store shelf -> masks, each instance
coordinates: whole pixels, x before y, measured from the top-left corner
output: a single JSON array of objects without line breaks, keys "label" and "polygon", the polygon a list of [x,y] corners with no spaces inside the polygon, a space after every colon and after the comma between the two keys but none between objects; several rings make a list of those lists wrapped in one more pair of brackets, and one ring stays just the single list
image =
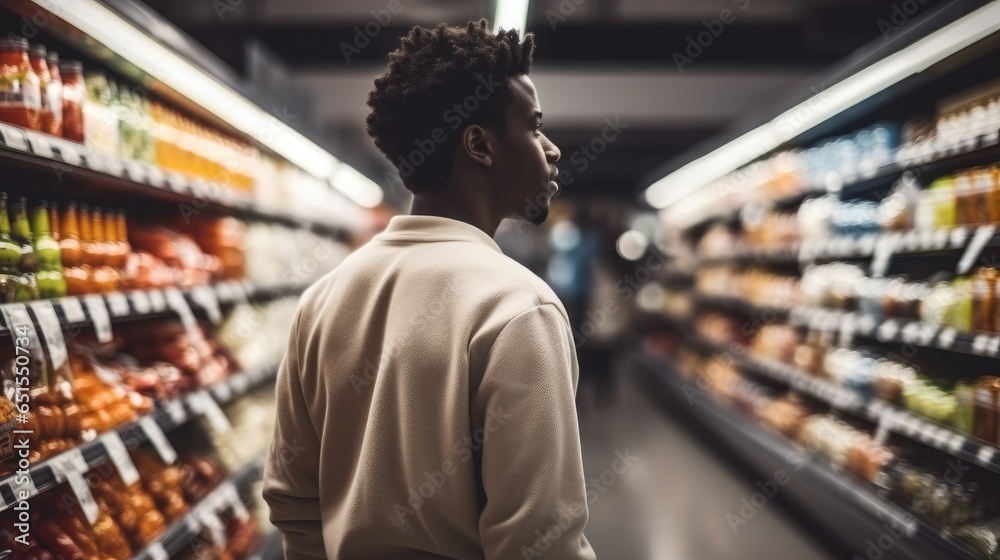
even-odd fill
[{"label": "store shelf", "polygon": [[787,321],[789,314],[789,309],[760,306],[737,297],[695,294],[694,299],[699,306],[728,311],[750,316],[759,316],[769,323]]},{"label": "store shelf", "polygon": [[164,560],[179,554],[196,540],[205,525],[204,519],[206,515],[218,516],[218,512],[240,498],[238,492],[232,492],[233,488],[247,487],[253,480],[262,476],[264,465],[264,456],[253,460],[229,477],[202,500],[193,506],[190,512],[172,525],[157,539],[137,554],[133,556],[133,560]]},{"label": "store shelf", "polygon": [[61,329],[66,330],[95,326],[99,323],[108,325],[120,322],[154,318],[197,311],[206,313],[211,321],[221,318],[219,307],[223,305],[249,301],[260,301],[300,294],[309,286],[301,284],[287,284],[272,286],[256,286],[248,282],[226,281],[182,290],[177,288],[142,290],[76,296],[47,300],[38,300],[22,303],[0,304],[0,314],[4,319],[4,323],[0,328],[0,337],[11,334],[11,326],[7,324],[11,310],[25,307],[32,310],[37,319],[40,308],[53,307]]},{"label": "store shelf", "polygon": [[189,205],[192,213],[208,208],[221,213],[252,219],[275,222],[313,231],[340,239],[348,239],[349,233],[339,225],[322,223],[299,216],[278,212],[259,206],[250,194],[242,194],[231,188],[173,171],[165,170],[155,165],[130,159],[45,134],[0,122],[0,164],[26,168],[63,177],[67,176],[90,186],[89,192],[151,198],[180,205]]},{"label": "store shelf", "polygon": [[[212,414],[206,398],[212,399],[218,404],[224,404],[238,398],[275,377],[277,368],[270,368],[260,371],[233,374],[222,382],[210,388],[196,391],[176,398],[166,403],[159,403],[152,413],[107,433],[97,435],[95,439],[48,458],[29,468],[26,474],[16,473],[0,480],[0,496],[3,500],[0,511],[12,507],[20,501],[29,499],[56,486],[64,480],[71,470],[80,474],[112,460],[112,454],[123,445],[126,449],[133,450],[147,443],[154,443],[165,434],[196,418]],[[23,497],[21,491],[28,492]]]},{"label": "store shelf", "polygon": [[[785,469],[792,482],[782,487],[779,499],[790,501],[861,556],[868,548],[868,540],[875,541],[887,532],[887,523],[905,529],[906,537],[895,541],[890,557],[917,559],[979,560],[977,556],[942,532],[921,521],[897,505],[877,495],[872,489],[833,469],[831,465],[782,437],[766,430],[756,422],[706,397],[685,384],[682,378],[662,364],[638,353],[635,358],[676,404],[674,408],[696,417],[699,423],[744,459],[760,475],[772,478],[777,469]],[[805,458],[799,471],[789,465],[789,457]]]},{"label": "store shelf", "polygon": [[248,556],[246,560],[279,560],[283,558],[283,540],[280,531],[272,529],[263,536],[255,550]]},{"label": "store shelf", "polygon": [[926,419],[880,399],[863,395],[853,390],[806,373],[793,366],[772,360],[752,356],[742,347],[735,351],[692,333],[691,338],[698,338],[696,345],[727,357],[740,369],[782,384],[802,394],[829,405],[832,409],[849,414],[877,425],[880,430],[903,436],[996,473],[1000,473],[1000,447],[957,431],[952,428]]}]

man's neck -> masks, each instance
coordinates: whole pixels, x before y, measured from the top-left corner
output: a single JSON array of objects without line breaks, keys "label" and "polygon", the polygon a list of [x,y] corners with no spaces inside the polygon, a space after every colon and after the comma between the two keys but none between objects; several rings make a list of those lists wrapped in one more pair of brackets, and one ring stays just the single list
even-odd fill
[{"label": "man's neck", "polygon": [[450,193],[423,194],[414,196],[409,215],[420,215],[444,217],[464,222],[477,227],[491,237],[493,237],[502,218],[497,218],[490,210],[489,205],[482,201],[475,201],[465,200]]}]

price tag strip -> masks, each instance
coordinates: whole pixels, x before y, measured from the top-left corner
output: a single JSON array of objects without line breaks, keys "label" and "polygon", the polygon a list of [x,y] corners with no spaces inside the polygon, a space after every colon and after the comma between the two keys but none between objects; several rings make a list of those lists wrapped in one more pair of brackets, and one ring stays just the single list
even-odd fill
[{"label": "price tag strip", "polygon": [[57,481],[68,481],[73,492],[79,503],[88,523],[92,525],[96,522],[99,515],[99,509],[84,475],[90,468],[79,449],[72,449],[59,455],[52,463],[53,473]]},{"label": "price tag strip", "polygon": [[67,360],[68,354],[60,323],[51,301],[35,301],[30,304],[33,310],[47,347],[53,369],[59,369]]},{"label": "price tag strip", "polygon": [[177,313],[182,323],[188,332],[196,335],[199,331],[198,323],[186,299],[181,291],[176,288],[170,288],[166,290],[166,299],[168,307],[172,310]]},{"label": "price tag strip", "polygon": [[141,428],[158,453],[162,461],[166,464],[172,464],[177,458],[177,452],[166,437],[161,427],[149,416],[145,416],[138,421]]},{"label": "price tag strip", "polygon": [[192,394],[189,398],[189,404],[196,413],[203,414],[207,417],[214,430],[220,433],[225,433],[231,430],[231,423],[217,402],[208,391],[201,390]]},{"label": "price tag strip", "polygon": [[0,137],[6,147],[20,151],[29,152],[30,150],[24,131],[16,127],[0,123]]},{"label": "price tag strip", "polygon": [[102,343],[110,342],[113,338],[110,319],[104,300],[100,295],[93,294],[93,295],[84,296],[84,303],[90,316],[98,341]]},{"label": "price tag strip", "polygon": [[161,542],[158,541],[153,543],[147,548],[146,553],[150,560],[170,560],[170,554],[166,550]]},{"label": "price tag strip", "polygon": [[54,159],[54,154],[51,145],[46,137],[38,133],[27,131],[24,132],[30,144],[32,153],[39,156],[49,159]]},{"label": "price tag strip", "polygon": [[110,312],[113,317],[121,317],[130,315],[130,310],[127,296],[123,293],[119,292],[108,293],[106,296]]},{"label": "price tag strip", "polygon": [[203,286],[196,289],[192,292],[192,299],[204,309],[209,319],[212,323],[217,325],[221,323],[222,319],[222,315],[218,298],[215,290],[207,286]]},{"label": "price tag strip", "polygon": [[145,292],[141,291],[131,292],[130,296],[132,304],[138,314],[143,315],[150,313],[152,309],[152,304],[149,295]]},{"label": "price tag strip", "polygon": [[968,274],[972,267],[978,259],[986,245],[993,238],[995,231],[995,225],[983,225],[978,228],[966,247],[956,269],[956,273],[960,275]]},{"label": "price tag strip", "polygon": [[86,316],[80,300],[75,297],[68,297],[58,300],[64,316],[68,323],[81,323],[86,321]]},{"label": "price tag strip", "polygon": [[230,481],[225,481],[218,490],[221,494],[223,502],[231,506],[237,518],[243,522],[250,518],[250,514],[239,494],[234,484]]},{"label": "price tag strip", "polygon": [[127,486],[139,480],[140,476],[132,461],[125,445],[120,435],[116,432],[112,431],[105,434],[100,439],[107,453],[115,467],[122,481]]},{"label": "price tag strip", "polygon": [[162,291],[157,289],[154,289],[149,291],[148,295],[153,312],[157,313],[165,311],[167,308],[166,300]]}]

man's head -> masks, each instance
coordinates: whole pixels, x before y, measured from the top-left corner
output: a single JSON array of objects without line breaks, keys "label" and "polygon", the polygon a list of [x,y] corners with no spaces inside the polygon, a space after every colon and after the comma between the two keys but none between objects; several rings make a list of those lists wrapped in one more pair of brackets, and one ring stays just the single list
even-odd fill
[{"label": "man's head", "polygon": [[367,117],[367,130],[379,148],[398,169],[406,187],[417,196],[461,196],[487,204],[502,217],[521,217],[540,224],[547,216],[549,200],[554,193],[559,151],[541,132],[541,112],[534,86],[528,77],[534,49],[534,37],[528,33],[522,43],[516,31],[502,31],[494,36],[484,20],[461,27],[440,25],[433,29],[415,27],[402,40],[400,48],[390,54],[387,74],[377,79],[367,102],[373,111]]}]

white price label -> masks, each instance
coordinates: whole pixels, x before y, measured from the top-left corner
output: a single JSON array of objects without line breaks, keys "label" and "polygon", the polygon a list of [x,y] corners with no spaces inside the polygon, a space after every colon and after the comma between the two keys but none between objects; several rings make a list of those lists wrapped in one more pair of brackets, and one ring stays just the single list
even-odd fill
[{"label": "white price label", "polygon": [[978,259],[983,250],[988,242],[992,240],[995,230],[995,225],[983,225],[978,228],[966,248],[956,268],[956,273],[960,275],[968,274],[972,267]]},{"label": "white price label", "polygon": [[215,289],[218,299],[223,302],[228,302],[233,300],[234,298],[230,284],[226,282],[220,282],[215,285]]},{"label": "white price label", "polygon": [[110,342],[113,338],[110,319],[104,300],[100,295],[93,294],[93,295],[84,296],[84,303],[90,316],[98,341],[102,343]]},{"label": "white price label", "polygon": [[0,309],[12,338],[16,343],[17,339],[27,336],[28,340],[28,344],[22,344],[21,347],[31,347],[34,336],[35,328],[24,304],[18,303],[4,304]]},{"label": "white price label", "polygon": [[968,231],[964,226],[960,226],[951,230],[949,234],[949,242],[952,249],[957,249],[965,245],[966,239],[968,236]]},{"label": "white price label", "polygon": [[149,416],[145,416],[139,420],[140,426],[147,437],[154,447],[161,459],[166,464],[172,464],[177,458],[177,453],[165,435],[161,427]]},{"label": "white price label", "polygon": [[177,398],[166,403],[164,407],[171,419],[176,424],[182,424],[187,418],[187,412],[182,401]]},{"label": "white price label", "polygon": [[906,324],[902,329],[901,333],[902,341],[907,344],[913,344],[918,338],[920,331],[920,324],[915,321]]},{"label": "white price label", "polygon": [[889,319],[884,321],[879,327],[877,333],[878,338],[883,341],[890,341],[895,337],[899,330],[897,322],[893,319]]},{"label": "white price label", "polygon": [[185,177],[185,176],[177,172],[168,171],[166,175],[168,187],[175,192],[186,192],[189,188],[189,183]]},{"label": "white price label", "polygon": [[89,149],[86,154],[85,166],[95,171],[104,173],[107,168],[107,159],[105,154],[99,149]]},{"label": "white price label", "polygon": [[192,299],[200,305],[205,311],[210,321],[214,324],[219,324],[222,320],[222,316],[219,301],[215,290],[208,286],[203,286],[195,289],[192,293]]},{"label": "white price label", "polygon": [[66,320],[69,323],[79,323],[87,321],[83,308],[79,299],[75,297],[67,297],[58,300]]},{"label": "white price label", "polygon": [[146,292],[138,291],[130,294],[132,304],[138,314],[144,315],[150,313],[152,306],[149,295]]},{"label": "white price label", "polygon": [[897,236],[893,234],[884,234],[877,240],[873,253],[873,257],[871,265],[871,275],[874,277],[883,277],[887,271],[892,256],[897,247]]},{"label": "white price label", "polygon": [[217,402],[208,391],[201,390],[190,396],[189,404],[193,410],[206,416],[214,431],[221,433],[225,433],[231,430],[231,423]]},{"label": "white price label", "polygon": [[125,169],[124,162],[115,156],[108,156],[106,159],[106,171],[107,173],[117,177],[124,177],[125,173]]},{"label": "white price label", "polygon": [[130,314],[129,304],[126,294],[118,292],[106,294],[109,309],[112,316],[117,317],[122,317]]},{"label": "white price label", "polygon": [[234,299],[239,302],[248,302],[248,292],[246,288],[246,285],[237,281],[231,281],[230,284]]},{"label": "white price label", "polygon": [[944,349],[950,349],[953,347],[957,334],[957,330],[951,327],[947,327],[942,329],[938,336],[938,346]]},{"label": "white price label", "polygon": [[60,145],[60,154],[63,161],[74,166],[81,166],[82,160],[78,147],[70,142],[65,142]]},{"label": "white price label", "polygon": [[38,491],[34,483],[30,471],[17,474],[9,478],[9,483],[14,499],[18,501],[21,501],[30,497],[37,495]]},{"label": "white price label", "polygon": [[198,333],[198,326],[197,321],[189,305],[182,292],[176,288],[170,288],[166,290],[166,297],[167,303],[170,309],[177,313],[182,323],[189,332],[193,334]]},{"label": "white price label", "polygon": [[115,430],[107,433],[100,438],[108,455],[125,485],[128,486],[139,480],[140,476],[131,459],[126,447],[119,434]]},{"label": "white price label", "polygon": [[163,292],[157,289],[149,290],[149,297],[153,311],[157,313],[167,310],[167,304]]},{"label": "white price label", "polygon": [[948,448],[951,453],[956,453],[960,451],[966,442],[966,438],[959,434],[953,434],[948,443]]},{"label": "white price label", "polygon": [[35,301],[30,304],[32,308],[49,351],[49,356],[54,369],[59,369],[66,362],[68,354],[61,326],[52,303],[48,301]]},{"label": "white price label", "polygon": [[231,506],[236,517],[243,522],[249,519],[250,515],[234,484],[230,481],[226,481],[222,485],[220,489],[224,502]]},{"label": "white price label", "polygon": [[133,160],[126,160],[125,165],[126,171],[130,179],[135,182],[144,183],[147,175],[145,167],[140,162]]},{"label": "white price label", "polygon": [[116,373],[96,361],[90,363],[96,376],[102,381],[112,386],[120,385],[122,381]]},{"label": "white price label", "polygon": [[25,137],[24,131],[18,128],[0,123],[0,136],[8,148],[26,152],[30,151],[28,143]]},{"label": "white price label", "polygon": [[92,525],[97,521],[99,514],[99,509],[83,473],[75,471],[71,471],[67,473],[67,478],[73,492],[76,497],[89,524]]},{"label": "white price label", "polygon": [[973,341],[972,347],[972,351],[977,354],[981,355],[985,355],[987,350],[988,344],[988,335],[980,334],[975,337]]},{"label": "white price label", "polygon": [[36,133],[26,132],[26,135],[31,146],[31,151],[36,155],[49,159],[54,159],[54,154],[51,145],[46,137]]},{"label": "white price label", "polygon": [[165,183],[165,176],[161,168],[154,166],[150,166],[148,169],[148,180],[150,185],[159,188],[163,188]]},{"label": "white price label", "polygon": [[204,526],[208,529],[211,538],[217,545],[224,546],[226,542],[225,530],[223,525],[216,512],[209,509],[204,509],[199,513],[199,518]]},{"label": "white price label", "polygon": [[151,560],[170,560],[170,556],[166,550],[161,542],[155,542],[149,546],[146,552],[150,559]]}]

